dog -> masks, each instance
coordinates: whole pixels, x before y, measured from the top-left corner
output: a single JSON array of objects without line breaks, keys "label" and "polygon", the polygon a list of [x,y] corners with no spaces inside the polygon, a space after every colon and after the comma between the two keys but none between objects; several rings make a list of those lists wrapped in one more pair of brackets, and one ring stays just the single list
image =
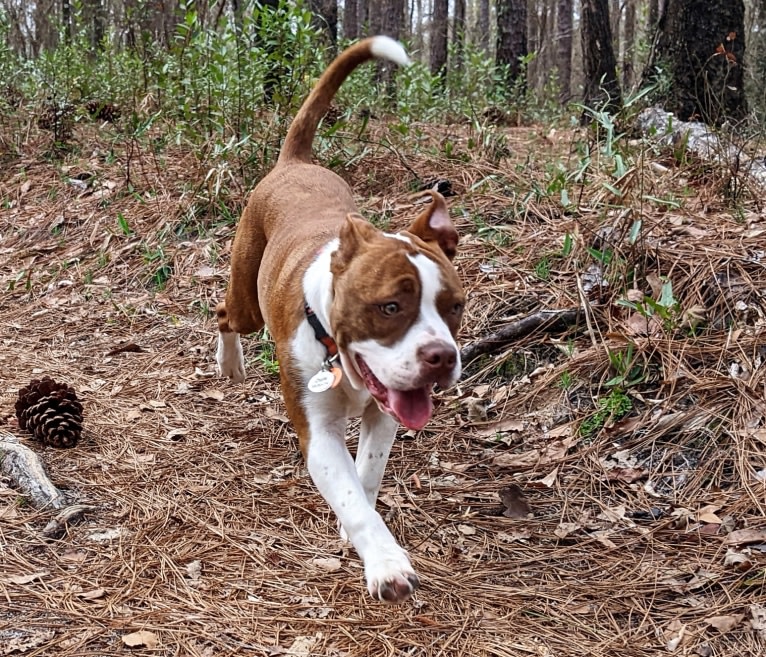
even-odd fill
[{"label": "dog", "polygon": [[[343,538],[349,538],[363,562],[368,592],[377,600],[396,604],[407,600],[420,583],[406,551],[401,548],[374,507],[398,423],[418,431],[432,416],[432,386],[449,387],[459,379],[461,367],[456,338],[466,298],[452,262],[459,239],[441,194],[430,192],[432,200],[406,230],[392,235],[376,229],[358,214],[349,185],[337,174],[312,163],[312,145],[319,122],[345,78],[359,65],[374,58],[405,65],[410,61],[401,44],[387,37],[376,36],[361,41],[341,53],[325,71],[291,123],[274,169],[255,186],[240,220],[232,247],[230,279],[224,300],[216,308],[219,332],[216,359],[220,374],[238,383],[245,379],[245,366],[240,337],[267,327],[275,343],[284,400],[312,481],[338,517]],[[354,461],[345,444],[347,418],[362,416],[358,447]]]}]

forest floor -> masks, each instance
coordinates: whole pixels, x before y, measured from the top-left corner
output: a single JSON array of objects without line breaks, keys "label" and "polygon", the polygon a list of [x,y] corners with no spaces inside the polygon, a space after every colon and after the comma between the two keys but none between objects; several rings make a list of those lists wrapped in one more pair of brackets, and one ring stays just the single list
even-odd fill
[{"label": "forest floor", "polygon": [[[522,127],[494,129],[490,143],[463,126],[421,127],[421,137],[395,149],[374,146],[341,173],[353,186],[362,212],[399,229],[414,215],[413,180],[448,179],[456,195],[448,199],[462,241],[457,265],[470,299],[460,339],[465,346],[537,310],[582,309],[578,324],[551,325],[468,362],[460,384],[439,394],[435,418],[423,432],[401,434],[393,449],[378,508],[411,556],[423,584],[409,603],[390,608],[368,598],[358,557],[337,535],[335,519],[309,480],[284,410],[269,344],[245,339],[249,379],[238,386],[215,377],[216,326],[210,310],[225,291],[234,219],[211,209],[214,177],[191,151],[117,142],[100,126],[77,125],[71,152],[52,155],[47,133],[0,134],[0,426],[40,453],[53,482],[89,511],[56,541],[41,535],[56,511],[35,508],[6,480],[0,480],[0,655],[218,655],[643,657],[658,654],[753,657],[766,655],[766,214],[746,192],[713,168],[623,140],[627,171],[615,175],[587,133]],[[17,427],[13,407],[18,389],[46,373],[75,387],[85,406],[85,435],[73,450],[45,449]],[[246,190],[231,177],[228,202],[241,205]],[[592,149],[588,170],[581,146],[590,140]]]}]

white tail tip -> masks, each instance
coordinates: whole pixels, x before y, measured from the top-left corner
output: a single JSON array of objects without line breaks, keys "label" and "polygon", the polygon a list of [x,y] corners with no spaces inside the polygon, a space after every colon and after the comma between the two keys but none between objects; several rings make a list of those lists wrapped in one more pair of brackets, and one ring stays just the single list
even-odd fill
[{"label": "white tail tip", "polygon": [[402,45],[398,41],[386,36],[374,36],[370,47],[370,51],[375,58],[391,61],[400,66],[406,66],[410,64],[410,60]]}]

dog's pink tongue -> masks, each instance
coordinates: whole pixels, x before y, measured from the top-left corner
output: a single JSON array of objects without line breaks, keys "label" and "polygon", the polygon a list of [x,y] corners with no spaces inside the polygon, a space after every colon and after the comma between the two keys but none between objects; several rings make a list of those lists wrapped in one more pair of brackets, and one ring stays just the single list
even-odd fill
[{"label": "dog's pink tongue", "polygon": [[424,387],[419,389],[407,391],[401,391],[389,389],[388,394],[388,401],[391,408],[401,423],[409,429],[418,430],[424,427],[432,415],[433,407],[429,387]]}]

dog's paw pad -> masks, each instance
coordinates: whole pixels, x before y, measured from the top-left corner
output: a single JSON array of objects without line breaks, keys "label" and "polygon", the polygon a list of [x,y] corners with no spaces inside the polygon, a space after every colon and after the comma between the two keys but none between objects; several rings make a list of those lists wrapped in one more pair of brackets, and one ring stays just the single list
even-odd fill
[{"label": "dog's paw pad", "polygon": [[408,574],[395,576],[380,583],[377,593],[377,598],[379,601],[396,604],[404,602],[410,598],[419,585],[419,580],[416,574],[410,573]]},{"label": "dog's paw pad", "polygon": [[402,559],[384,560],[367,569],[368,590],[374,599],[384,602],[396,604],[406,602],[419,586],[419,579],[410,565],[406,553],[402,552]]}]

